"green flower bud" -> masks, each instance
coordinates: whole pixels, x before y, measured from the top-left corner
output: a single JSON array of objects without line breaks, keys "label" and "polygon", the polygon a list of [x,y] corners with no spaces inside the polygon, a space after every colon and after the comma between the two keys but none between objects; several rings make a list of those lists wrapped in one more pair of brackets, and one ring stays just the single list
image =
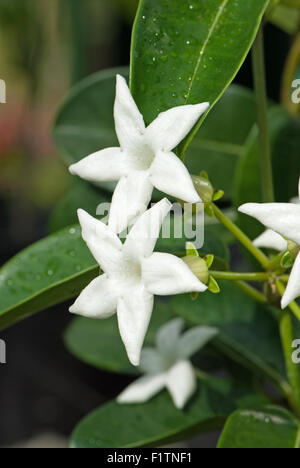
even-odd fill
[{"label": "green flower bud", "polygon": [[295,259],[297,256],[300,250],[300,246],[295,243],[292,241],[288,241],[288,250],[293,259]]},{"label": "green flower bud", "polygon": [[206,177],[200,176],[192,176],[192,178],[195,188],[201,199],[204,203],[211,203],[213,199],[215,193],[213,188],[210,182]]},{"label": "green flower bud", "polygon": [[182,259],[194,274],[203,284],[207,284],[209,280],[209,270],[206,261],[200,258],[201,257],[191,256],[187,256],[183,258]]}]

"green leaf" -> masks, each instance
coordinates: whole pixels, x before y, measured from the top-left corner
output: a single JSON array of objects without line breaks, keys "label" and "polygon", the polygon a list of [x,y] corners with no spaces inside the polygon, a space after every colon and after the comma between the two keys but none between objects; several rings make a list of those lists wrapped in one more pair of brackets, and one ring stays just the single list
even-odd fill
[{"label": "green leaf", "polygon": [[[65,345],[72,354],[85,363],[101,369],[120,373],[136,375],[140,373],[139,369],[131,365],[129,361],[119,333],[117,321],[116,317],[103,320],[96,320],[80,317],[74,319],[65,332],[64,339]],[[153,314],[145,342],[145,346],[153,346],[155,342],[156,333],[163,324],[174,317],[171,311],[166,310],[162,315],[157,308]]]},{"label": "green leaf", "polygon": [[100,190],[92,185],[80,180],[74,180],[73,186],[67,194],[57,204],[50,217],[49,224],[49,230],[51,234],[72,225],[76,224],[78,220],[77,212],[78,208],[83,209],[88,212],[93,216],[96,216],[97,207],[102,203],[106,203],[111,201],[110,194]]},{"label": "green leaf", "polygon": [[268,20],[288,34],[294,34],[298,31],[300,18],[300,12],[299,7],[297,8],[290,5],[285,5],[281,3],[275,8],[271,12],[268,16]]},{"label": "green leaf", "polygon": [[217,328],[220,332],[214,341],[217,347],[236,361],[266,377],[280,386],[285,378],[285,368],[276,319],[266,307],[256,304],[251,298],[246,296],[229,282],[220,282],[221,294],[216,296],[208,292],[200,294],[196,302],[191,301],[188,295],[177,296],[170,299],[168,306],[175,314],[182,317],[191,325],[205,325]]},{"label": "green leaf", "polygon": [[81,238],[81,229],[76,225],[48,237],[34,244],[20,253],[0,269],[0,294],[1,298],[0,317],[0,329],[4,328],[46,308],[67,300],[75,296],[93,279],[99,274],[99,268]]},{"label": "green leaf", "polygon": [[200,381],[197,392],[184,411],[176,409],[167,392],[163,392],[146,404],[128,405],[121,405],[113,401],[101,407],[89,415],[79,424],[71,437],[71,448],[121,448],[152,447],[171,442],[181,440],[198,433],[220,427],[225,417],[238,407],[252,406],[258,404],[264,397],[256,395],[242,384],[221,379],[209,378]]},{"label": "green leaf", "polygon": [[266,406],[255,410],[247,409],[238,410],[229,418],[219,441],[218,448],[272,448],[276,449],[285,448],[300,448],[300,425],[296,418],[289,412],[282,408],[274,406]]},{"label": "green leaf", "polygon": [[200,0],[196,1],[186,0],[141,0],[136,19],[133,32],[131,59],[131,87],[133,95],[148,125],[159,113],[175,106],[208,101],[213,106],[231,82],[242,64],[253,42],[268,0],[252,0],[251,3],[240,0]]},{"label": "green leaf", "polygon": [[[297,196],[297,192],[300,169],[299,147],[300,145],[300,122],[297,118],[292,118],[284,109],[279,106],[270,110],[269,115],[269,124],[273,166],[276,201],[281,202],[288,202],[293,197]],[[256,125],[252,131],[238,166],[234,188],[234,202],[236,207],[249,202],[262,202],[261,182],[260,175],[259,142],[258,131]],[[265,228],[253,218],[239,213],[239,223],[243,230],[252,238],[257,237]]]}]

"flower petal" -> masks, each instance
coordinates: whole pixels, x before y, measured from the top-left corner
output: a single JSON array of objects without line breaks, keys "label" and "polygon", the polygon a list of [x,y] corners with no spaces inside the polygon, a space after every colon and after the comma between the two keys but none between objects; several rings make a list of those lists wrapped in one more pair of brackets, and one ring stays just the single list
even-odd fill
[{"label": "flower petal", "polygon": [[182,409],[186,404],[196,390],[197,386],[197,382],[195,374],[192,366],[189,361],[179,361],[176,365],[172,367],[167,376],[166,386],[169,391],[171,395],[175,405],[178,409]]},{"label": "flower petal", "polygon": [[148,258],[143,260],[142,265],[142,274],[144,283],[149,291],[150,292],[155,295],[166,296],[176,294],[181,294],[189,292],[203,292],[207,290],[207,286],[202,283],[192,272],[186,264],[180,259],[172,255],[163,253],[154,253]]},{"label": "flower petal", "polygon": [[138,366],[140,362],[141,351],[152,314],[154,300],[153,295],[149,294],[142,284],[128,291],[124,297],[120,298],[118,304],[118,320],[120,333],[130,361],[133,365]]},{"label": "flower petal", "polygon": [[166,153],[167,152],[158,151],[150,169],[150,179],[154,187],[163,192],[171,196],[173,196],[189,203],[194,203],[201,202],[200,197],[196,191],[190,175],[186,167],[183,163],[174,153],[170,152]]},{"label": "flower petal", "polygon": [[147,401],[162,390],[165,386],[166,377],[165,373],[153,376],[145,376],[141,378],[134,382],[125,389],[117,398],[117,402],[122,404],[131,403],[143,403]]},{"label": "flower petal", "polygon": [[192,129],[198,121],[202,114],[203,114],[209,109],[209,102],[196,105],[191,105],[179,106],[171,109],[158,115],[158,117],[150,124],[146,130],[146,139],[156,151],[159,150],[170,151],[176,147],[187,135]]},{"label": "flower petal", "polygon": [[283,295],[281,306],[282,304],[282,309],[284,309],[292,302],[300,296],[300,253],[299,253],[296,259],[291,273],[290,276],[284,296]]},{"label": "flower petal", "polygon": [[128,159],[126,153],[119,148],[108,148],[90,155],[83,159],[77,163],[70,166],[69,170],[72,175],[76,175],[90,182],[117,181],[127,173],[127,161]]},{"label": "flower petal", "polygon": [[117,309],[117,299],[118,301],[117,292],[106,275],[102,275],[91,282],[82,292],[76,301],[69,309],[71,313],[91,318],[103,319],[114,315]]},{"label": "flower petal", "polygon": [[295,204],[280,203],[260,204],[250,203],[244,205],[239,208],[239,212],[246,214],[255,218],[267,227],[273,230],[284,237],[295,242],[295,243],[300,244],[300,206]]},{"label": "flower petal", "polygon": [[261,235],[256,239],[252,242],[256,247],[273,249],[281,252],[287,249],[288,245],[287,241],[279,234],[276,232],[270,229],[268,229]]},{"label": "flower petal", "polygon": [[140,367],[142,371],[146,374],[158,374],[167,370],[170,366],[169,362],[165,358],[165,356],[161,355],[156,349],[152,348],[143,348],[141,354],[141,360]]},{"label": "flower petal", "polygon": [[177,344],[177,348],[178,356],[182,359],[187,359],[191,357],[202,348],[210,341],[219,333],[218,329],[210,327],[203,326],[199,326],[190,329],[183,334],[180,338]]},{"label": "flower petal", "polygon": [[138,171],[130,173],[128,176],[121,178],[113,194],[111,208],[109,216],[109,224],[110,229],[118,234],[124,231],[129,226],[134,223],[137,217],[144,213],[151,199],[153,190],[153,186],[149,179],[149,174],[145,171]]},{"label": "flower petal", "polygon": [[94,257],[101,267],[104,272],[109,272],[114,271],[115,267],[120,263],[122,252],[122,244],[119,238],[105,224],[89,215],[88,213],[83,210],[78,210],[78,215],[82,230],[82,236]]},{"label": "flower petal", "polygon": [[119,75],[117,75],[116,96],[114,109],[115,125],[116,131],[120,144],[123,149],[130,149],[135,148],[136,144],[140,144],[143,138],[145,131],[145,126],[143,117],[139,111],[131,94],[125,79]]},{"label": "flower petal", "polygon": [[151,255],[155,247],[164,220],[170,211],[172,206],[170,202],[165,198],[144,213],[135,224],[128,235],[124,247],[124,254],[139,258],[147,257]]},{"label": "flower petal", "polygon": [[172,320],[161,327],[157,333],[156,338],[156,344],[158,349],[162,352],[174,352],[174,355],[176,355],[176,350],[179,338],[182,331],[184,327],[184,322],[182,318],[177,318]]}]

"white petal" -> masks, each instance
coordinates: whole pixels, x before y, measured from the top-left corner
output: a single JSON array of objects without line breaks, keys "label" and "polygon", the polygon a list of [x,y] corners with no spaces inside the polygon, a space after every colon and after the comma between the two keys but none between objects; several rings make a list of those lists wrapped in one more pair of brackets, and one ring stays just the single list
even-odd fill
[{"label": "white petal", "polygon": [[139,258],[147,257],[151,255],[155,247],[164,220],[169,213],[172,206],[170,202],[165,198],[144,213],[135,224],[128,235],[124,247],[124,254],[125,254]]},{"label": "white petal", "polygon": [[192,328],[187,331],[181,336],[177,345],[177,352],[181,359],[186,359],[191,357],[202,348],[215,337],[219,333],[218,329],[210,327],[204,326],[201,326]]},{"label": "white petal", "polygon": [[151,198],[153,190],[153,186],[146,171],[137,171],[131,173],[127,176],[121,178],[116,188],[112,198],[112,202],[109,217],[109,224],[110,229],[118,234],[124,231],[129,226],[134,223],[137,218],[146,210]]},{"label": "white petal", "polygon": [[82,236],[94,257],[101,267],[104,272],[108,272],[114,271],[116,266],[120,263],[122,252],[122,244],[119,238],[103,223],[95,219],[83,210],[78,210],[78,215],[82,230]]},{"label": "white petal", "polygon": [[152,348],[143,348],[141,354],[141,360],[140,367],[142,371],[146,374],[158,374],[165,371],[170,368],[169,360],[164,356],[156,349]]},{"label": "white petal", "polygon": [[163,253],[155,253],[150,257],[142,261],[142,272],[143,280],[147,288],[152,294],[164,296],[176,294],[181,294],[189,292],[203,292],[207,290],[207,286],[202,283],[192,272],[186,264],[180,259],[172,255]]},{"label": "white petal", "polygon": [[182,331],[184,327],[184,321],[180,318],[176,318],[167,323],[158,330],[156,337],[156,344],[158,349],[163,352],[174,352],[176,355],[176,350],[179,338]]},{"label": "white petal", "polygon": [[202,114],[203,114],[209,109],[209,102],[196,105],[189,105],[176,107],[160,114],[149,126],[146,131],[146,138],[149,143],[156,150],[172,151],[187,135],[192,129],[198,121]]},{"label": "white petal", "polygon": [[123,149],[133,149],[137,143],[140,144],[143,138],[145,131],[145,126],[143,118],[137,107],[128,87],[125,79],[119,75],[117,75],[116,96],[114,110],[115,123],[116,131],[120,144]]},{"label": "white petal", "polygon": [[273,249],[281,252],[282,251],[286,250],[288,246],[288,243],[281,235],[274,231],[270,229],[268,229],[261,235],[256,239],[252,242],[256,247]]},{"label": "white petal", "polygon": [[69,170],[72,175],[76,175],[90,182],[114,181],[118,181],[121,177],[127,173],[128,159],[126,153],[119,148],[108,148],[88,156],[77,163],[70,166]]},{"label": "white petal", "polygon": [[71,313],[91,318],[103,319],[111,316],[117,311],[117,292],[109,280],[106,275],[102,275],[91,282],[82,292],[74,304],[69,309]]},{"label": "white petal", "polygon": [[155,188],[169,195],[180,199],[189,203],[194,203],[201,202],[200,197],[196,191],[190,175],[186,167],[183,163],[174,153],[170,152],[166,153],[167,152],[158,151],[150,169],[150,178]]},{"label": "white petal", "polygon": [[152,313],[154,300],[153,295],[149,294],[144,287],[141,285],[128,291],[123,297],[119,299],[118,306],[118,320],[120,333],[130,361],[133,365],[138,366],[140,362],[141,351],[148,328]]},{"label": "white petal", "polygon": [[195,392],[197,387],[197,382],[193,368],[189,361],[180,361],[170,370],[167,376],[167,380],[166,385],[173,399],[175,405],[178,409],[182,409]]},{"label": "white petal", "polygon": [[281,304],[283,309],[284,309],[292,302],[300,296],[300,253],[299,253],[296,259],[291,273],[290,276],[285,293],[282,299],[282,303]]},{"label": "white petal", "polygon": [[244,205],[239,208],[239,211],[255,218],[267,227],[273,230],[284,237],[295,242],[295,243],[300,244],[300,205],[281,203],[260,204],[250,203]]},{"label": "white petal", "polygon": [[141,378],[134,382],[125,389],[117,398],[117,402],[122,404],[131,403],[143,403],[147,401],[162,390],[165,386],[166,376],[165,374],[159,374],[154,376],[145,376]]}]

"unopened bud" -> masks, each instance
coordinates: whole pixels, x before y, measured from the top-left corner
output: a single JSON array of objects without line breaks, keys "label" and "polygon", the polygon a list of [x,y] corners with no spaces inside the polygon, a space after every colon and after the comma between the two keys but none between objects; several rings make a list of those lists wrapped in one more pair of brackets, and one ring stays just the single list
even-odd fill
[{"label": "unopened bud", "polygon": [[200,258],[201,257],[191,256],[187,256],[183,258],[182,259],[194,274],[202,283],[207,284],[209,280],[209,270],[206,261]]},{"label": "unopened bud", "polygon": [[192,176],[192,179],[196,190],[200,197],[204,204],[205,203],[211,203],[213,199],[215,193],[213,188],[210,182],[206,177],[198,176]]},{"label": "unopened bud", "polygon": [[297,256],[300,250],[300,246],[294,242],[292,241],[288,241],[288,250],[293,259],[295,259]]}]

